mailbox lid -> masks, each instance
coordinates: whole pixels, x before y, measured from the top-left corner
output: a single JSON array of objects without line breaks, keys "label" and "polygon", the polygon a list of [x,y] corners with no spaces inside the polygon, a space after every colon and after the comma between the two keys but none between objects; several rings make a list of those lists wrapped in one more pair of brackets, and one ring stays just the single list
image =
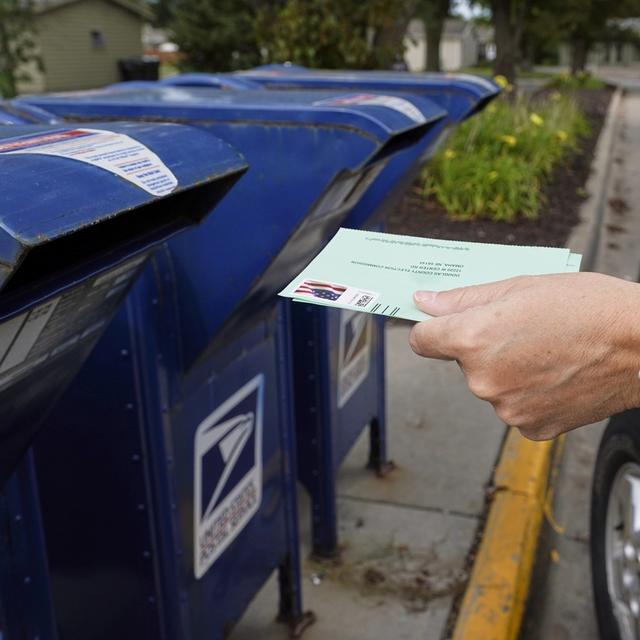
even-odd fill
[{"label": "mailbox lid", "polygon": [[222,74],[201,73],[183,73],[168,77],[162,80],[161,83],[168,86],[203,86],[226,90],[236,90],[261,89],[260,83],[254,81],[235,74]]},{"label": "mailbox lid", "polygon": [[359,102],[353,100],[359,93],[339,91],[290,91],[284,97],[281,93],[261,90],[221,91],[207,87],[174,87],[159,85],[154,87],[65,93],[23,97],[20,101],[52,112],[59,116],[72,119],[104,117],[133,118],[141,117],[183,120],[191,122],[261,123],[265,126],[277,124],[294,123],[303,126],[342,126],[356,128],[384,142],[391,136],[430,125],[446,117],[446,111],[432,101],[418,96],[407,96],[403,98],[408,107],[404,110],[364,99]]},{"label": "mailbox lid", "polygon": [[13,101],[0,101],[0,126],[7,125],[30,124],[36,124],[40,123],[47,124],[55,124],[60,122],[60,119],[54,115],[38,107],[26,104],[19,105]]},{"label": "mailbox lid", "polygon": [[[211,187],[215,183],[235,178],[246,169],[246,162],[233,148],[211,134],[180,125],[166,124],[97,123],[87,127],[68,125],[41,125],[0,127],[0,171],[3,187],[0,197],[0,290],[24,263],[26,257],[35,250],[124,216],[166,197],[176,197],[196,187]],[[105,167],[105,154],[130,153],[135,146],[140,162],[148,161],[161,177],[155,181],[137,170],[135,183]],[[194,223],[208,212],[208,207],[193,207]],[[95,146],[81,157],[75,150],[75,143]],[[154,226],[154,220],[150,217],[147,221],[150,232]],[[124,242],[127,229],[120,229]],[[65,251],[73,247],[66,242]],[[112,155],[116,164],[122,161]]]},{"label": "mailbox lid", "polygon": [[354,90],[408,92],[426,96],[448,110],[451,120],[460,121],[483,109],[486,105],[499,94],[500,88],[492,81],[484,77],[467,74],[443,73],[423,73],[380,71],[346,71],[314,70],[291,65],[270,65],[237,73],[242,77],[249,79],[271,89],[349,89]]}]

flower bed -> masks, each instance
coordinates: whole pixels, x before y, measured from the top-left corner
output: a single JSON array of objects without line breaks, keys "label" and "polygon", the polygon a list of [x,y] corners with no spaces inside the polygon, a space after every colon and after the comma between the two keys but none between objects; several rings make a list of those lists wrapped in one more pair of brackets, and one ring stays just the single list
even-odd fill
[{"label": "flower bed", "polygon": [[[387,227],[390,232],[438,238],[519,244],[563,246],[571,230],[579,220],[579,207],[587,196],[584,186],[589,174],[593,151],[604,119],[611,94],[611,89],[597,90],[584,90],[573,93],[573,99],[578,103],[590,126],[589,134],[579,139],[576,146],[553,169],[541,187],[542,203],[539,207],[539,216],[534,219],[518,215],[514,221],[494,220],[484,217],[468,219],[451,216],[432,194],[424,199],[424,177],[417,181],[407,192],[400,205],[391,212],[387,219]],[[546,98],[540,97],[535,99],[536,103]],[[545,91],[545,96],[553,92]]]},{"label": "flower bed", "polygon": [[457,129],[446,146],[426,169],[424,194],[433,196],[452,217],[463,219],[488,218],[497,221],[515,221],[519,216],[536,219],[544,202],[541,187],[557,164],[577,149],[579,140],[589,134],[589,125],[573,98],[555,91],[541,100],[533,102],[521,100],[515,102],[502,98],[491,104],[478,116],[470,119]]}]

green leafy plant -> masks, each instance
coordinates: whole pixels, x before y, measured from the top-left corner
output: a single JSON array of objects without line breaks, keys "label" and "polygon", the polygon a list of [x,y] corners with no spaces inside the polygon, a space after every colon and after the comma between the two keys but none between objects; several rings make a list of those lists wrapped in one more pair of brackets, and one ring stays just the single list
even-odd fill
[{"label": "green leafy plant", "polygon": [[514,101],[498,100],[488,106],[483,113],[465,122],[453,133],[445,149],[440,151],[426,170],[424,194],[435,198],[452,217],[464,219],[482,218],[512,222],[521,217],[535,219],[539,214],[542,197],[541,187],[555,166],[572,151],[576,150],[580,138],[588,133],[590,125],[571,98],[556,92],[534,105],[522,100]]},{"label": "green leafy plant", "polygon": [[606,83],[599,79],[594,77],[591,73],[584,71],[578,71],[576,74],[572,75],[567,72],[558,74],[552,77],[547,86],[554,88],[568,91],[582,89],[601,89],[605,87]]},{"label": "green leafy plant", "polygon": [[[395,0],[372,0],[365,2],[358,0],[286,0],[280,3],[264,3],[256,20],[257,37],[265,62],[283,62],[287,61],[312,67],[337,68],[388,68],[402,52],[402,38],[408,17],[403,23],[403,17],[406,12],[405,3],[399,3]],[[399,26],[403,25],[399,37],[392,37]]]},{"label": "green leafy plant", "polygon": [[182,70],[211,71],[226,71],[244,68],[258,64],[261,60],[259,47],[255,31],[255,9],[251,0],[218,0],[214,2],[207,0],[176,0],[165,7],[167,24],[173,41],[179,45],[183,57],[179,65]]},{"label": "green leafy plant", "polygon": [[19,81],[28,81],[30,77],[28,66],[31,62],[38,68],[42,68],[42,63],[38,51],[33,16],[33,8],[31,0],[0,0],[0,97],[10,98],[16,95]]}]

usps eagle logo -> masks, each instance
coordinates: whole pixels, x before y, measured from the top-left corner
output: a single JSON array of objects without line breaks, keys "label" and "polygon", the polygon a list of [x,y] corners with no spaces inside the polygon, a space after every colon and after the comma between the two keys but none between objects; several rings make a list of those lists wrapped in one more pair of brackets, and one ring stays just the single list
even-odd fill
[{"label": "usps eagle logo", "polygon": [[194,572],[197,579],[202,577],[246,526],[259,509],[261,498],[262,476],[262,433],[264,386],[264,375],[259,375],[244,385],[203,420],[196,430],[194,454]]},{"label": "usps eagle logo", "polygon": [[323,300],[327,300],[333,302],[337,301],[340,297],[343,294],[347,291],[347,287],[330,283],[318,281],[304,280],[295,290],[294,294],[303,297],[314,297]]}]

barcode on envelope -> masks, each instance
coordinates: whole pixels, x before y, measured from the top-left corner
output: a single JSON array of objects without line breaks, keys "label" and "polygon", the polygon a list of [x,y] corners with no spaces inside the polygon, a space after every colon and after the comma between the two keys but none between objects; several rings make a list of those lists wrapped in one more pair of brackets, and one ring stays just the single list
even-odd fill
[{"label": "barcode on envelope", "polygon": [[373,296],[372,295],[364,294],[359,297],[355,302],[355,306],[360,307],[365,307],[373,300]]}]

